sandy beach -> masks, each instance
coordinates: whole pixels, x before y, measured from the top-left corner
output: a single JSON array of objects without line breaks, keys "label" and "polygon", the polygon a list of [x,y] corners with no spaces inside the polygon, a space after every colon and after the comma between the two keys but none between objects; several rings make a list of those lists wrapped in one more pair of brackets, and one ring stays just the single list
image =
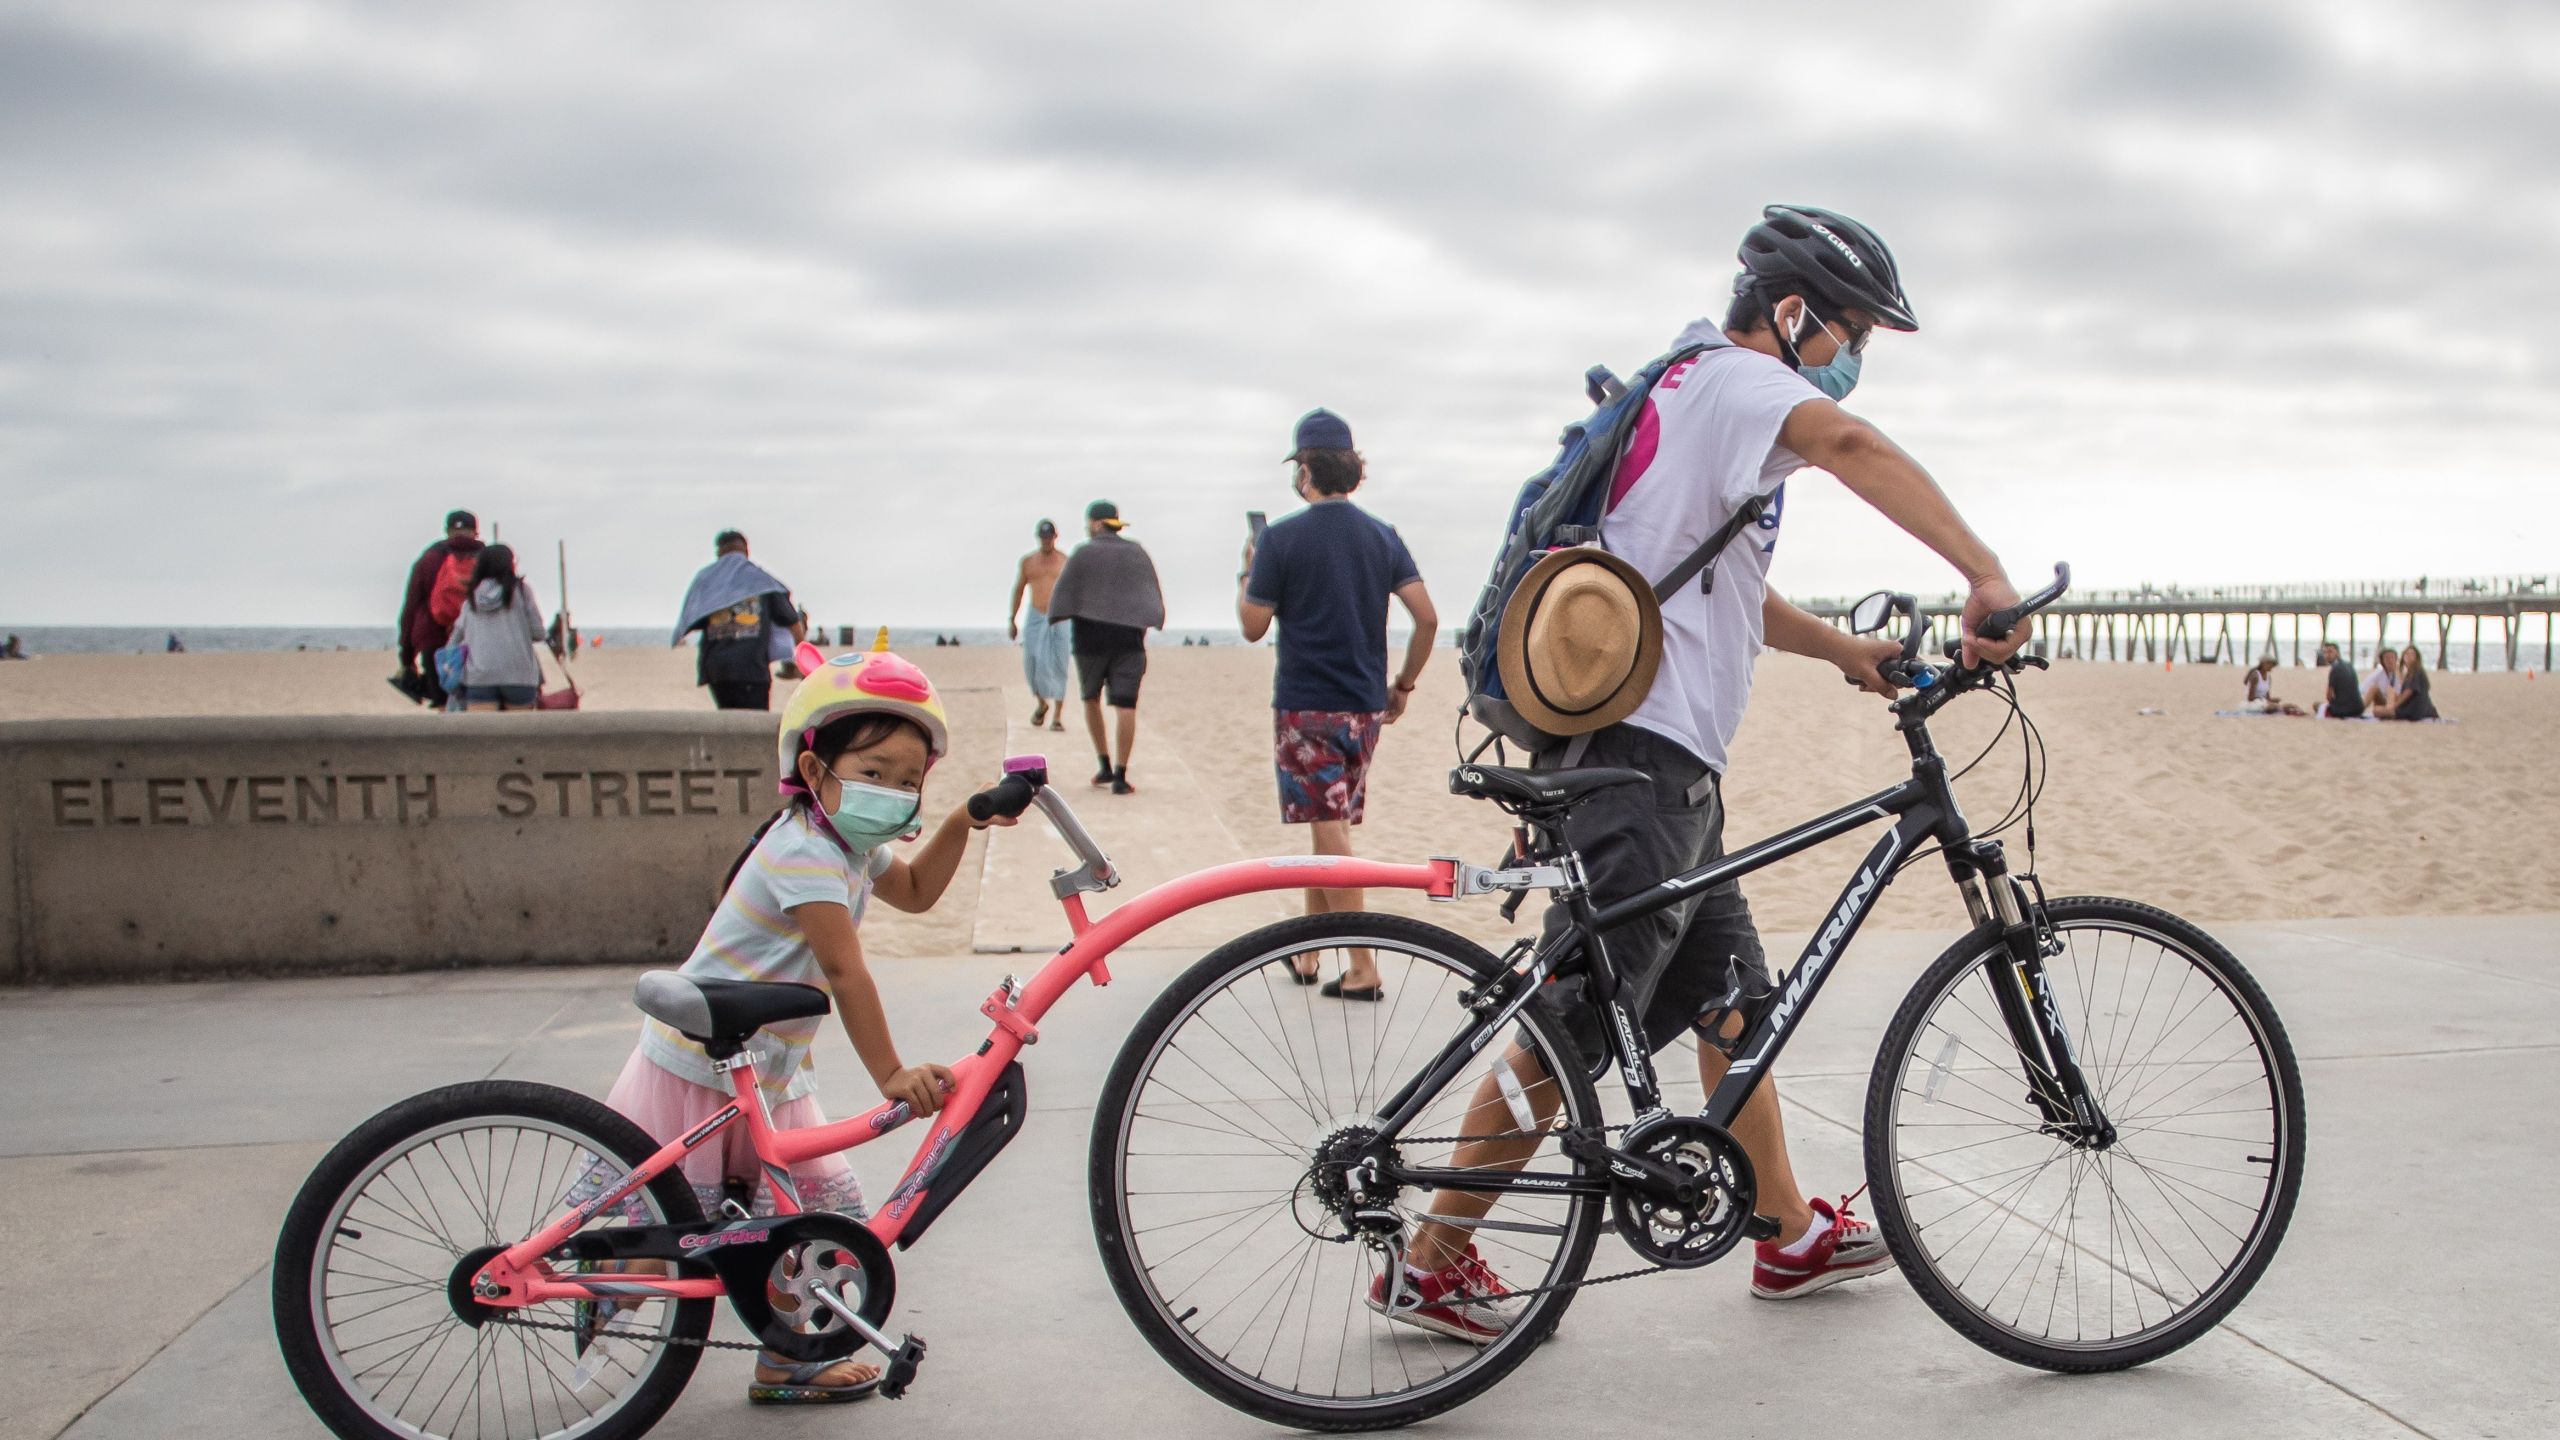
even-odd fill
[{"label": "sandy beach", "polygon": [[[2052,776],[2037,815],[2040,864],[2050,892],[2125,894],[2208,920],[2509,913],[2560,910],[2547,839],[2560,825],[2560,772],[2545,762],[2560,727],[2560,682],[2514,674],[2441,674],[2436,699],[2457,724],[2414,725],[2216,718],[2239,688],[2231,668],[2067,665],[2023,679],[2022,691],[2051,748]],[[1303,832],[1278,823],[1269,761],[1268,648],[1158,649],[1153,653],[1133,774],[1144,793],[1124,800],[1086,791],[1083,732],[1033,735],[1016,652],[972,647],[915,652],[948,697],[956,752],[937,778],[936,805],[956,801],[961,780],[990,775],[1008,749],[1044,751],[1137,886],[1221,859],[1303,848]],[[0,720],[153,715],[400,713],[384,652],[49,657],[0,669]],[[1850,694],[1829,668],[1778,654],[1763,658],[1753,707],[1735,747],[1728,842],[1739,843],[1896,781],[1903,755],[1879,701]],[[1454,852],[1490,863],[1503,848],[1502,816],[1445,792],[1459,676],[1446,651],[1429,670],[1412,713],[1388,734],[1374,778],[1363,853],[1403,860]],[[1062,851],[1028,828],[1000,840],[996,865],[974,853],[944,905],[924,917],[875,912],[865,936],[883,954],[950,954],[992,940],[1045,947],[1064,933],[1036,880]],[[576,673],[593,709],[708,710],[688,652],[606,648],[582,655]],[[1810,929],[1851,867],[1857,847],[1840,843],[1757,875],[1746,888],[1765,929]],[[1873,923],[1898,928],[1953,928],[1962,918],[1949,889],[1917,869],[1887,898]],[[1977,827],[2005,810],[2019,775],[2014,737],[1958,788]],[[1937,727],[1950,758],[1967,759],[1999,725],[2000,707],[1985,700],[1953,708]],[[1510,933],[1488,905],[1436,906],[1400,894],[1379,900],[1491,941]],[[1259,912],[1200,915],[1203,940],[1269,918]],[[2311,671],[2279,671],[2279,694],[2310,697]]]}]

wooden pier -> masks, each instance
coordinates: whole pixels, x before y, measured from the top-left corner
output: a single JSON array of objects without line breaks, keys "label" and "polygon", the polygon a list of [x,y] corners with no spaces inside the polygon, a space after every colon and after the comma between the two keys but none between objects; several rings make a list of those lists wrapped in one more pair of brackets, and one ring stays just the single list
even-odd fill
[{"label": "wooden pier", "polygon": [[[2323,643],[2334,641],[2353,659],[2385,642],[2433,651],[2436,668],[2447,670],[2459,622],[2469,621],[2469,668],[2518,669],[2532,661],[2528,637],[2539,639],[2540,669],[2553,667],[2555,617],[2560,615],[2560,575],[2429,578],[2394,581],[2167,587],[2073,592],[2044,612],[2034,649],[2051,658],[2250,664],[2266,656],[2300,665]],[[1801,602],[1812,614],[1844,625],[1854,598]],[[1923,604],[1932,616],[1960,610],[1962,596],[1949,595]],[[2485,663],[2503,655],[2503,667]]]}]

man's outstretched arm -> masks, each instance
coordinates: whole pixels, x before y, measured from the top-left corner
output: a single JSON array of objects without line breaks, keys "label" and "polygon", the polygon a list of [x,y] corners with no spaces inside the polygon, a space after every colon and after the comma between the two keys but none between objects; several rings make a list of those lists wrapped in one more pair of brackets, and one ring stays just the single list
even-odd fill
[{"label": "man's outstretched arm", "polygon": [[1780,430],[1780,442],[1808,462],[1832,473],[1850,490],[1949,562],[1964,578],[1970,590],[1963,614],[1964,652],[1967,665],[2009,658],[2028,636],[2024,627],[2002,642],[1979,638],[1974,631],[1981,620],[1993,611],[2015,605],[2019,600],[1997,557],[1964,520],[1927,472],[1911,457],[1873,425],[1824,398],[1797,405]]}]

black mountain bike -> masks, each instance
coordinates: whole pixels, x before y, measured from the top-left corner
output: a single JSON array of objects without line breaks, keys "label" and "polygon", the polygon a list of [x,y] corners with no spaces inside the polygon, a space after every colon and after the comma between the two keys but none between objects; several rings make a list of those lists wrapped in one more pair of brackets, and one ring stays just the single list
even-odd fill
[{"label": "black mountain bike", "polygon": [[[2044,663],[2030,656],[1971,670],[1922,660],[1926,624],[1912,597],[1879,593],[1860,603],[1853,629],[1907,622],[1892,709],[1912,760],[1909,780],[1611,905],[1595,905],[1561,823],[1590,794],[1648,778],[1626,769],[1543,772],[1462,763],[1452,790],[1491,800],[1524,822],[1504,868],[1459,867],[1460,894],[1551,892],[1573,923],[1552,945],[1524,939],[1499,958],[1450,931],[1398,917],[1340,912],[1285,921],[1230,941],[1186,971],[1145,1014],[1120,1052],[1098,1107],[1090,1159],[1095,1228],[1106,1268],[1125,1307],[1160,1355],[1230,1406],[1303,1429],[1348,1430],[1402,1426],[1473,1399],[1530,1357],[1583,1285],[1708,1264],[1772,1225],[1756,1217],[1753,1167],[1727,1127],[1777,1059],[1876,899],[1902,868],[1936,854],[1963,896],[1975,928],[1930,964],[1886,1029],[1866,1092],[1863,1147],[1878,1223],[1913,1290],[1959,1333],[2011,1361],[2066,1372],[2123,1369],[2176,1350],[2221,1321],[2264,1271],[2288,1225],[2303,1168],[2303,1099],[2292,1048],[2265,994],[2228,950],[2191,922],[2125,899],[2047,899],[2032,873],[2012,874],[2001,841],[1969,829],[1927,723],[1957,697],[1987,692],[2010,704],[2028,755],[2015,818],[2031,820],[2042,744],[2016,701],[2015,677]],[[1665,1107],[1634,1002],[1602,938],[1616,926],[1875,822],[1887,825],[1790,972],[1748,1018],[1726,1076],[1695,1115]],[[1513,1293],[1499,1338],[1481,1346],[1387,1319],[1408,1243],[1438,1189],[1491,1197],[1471,1234]],[[1626,1106],[1608,1112],[1573,1039],[1531,998],[1551,978],[1586,971]],[[1379,1004],[1318,1001],[1292,977],[1299,961],[1346,949],[1371,952],[1389,989]],[[1495,1095],[1491,1138],[1532,1152],[1526,1164],[1460,1164],[1460,1130]],[[1586,1279],[1602,1232],[1614,1232],[1644,1265]],[[2068,567],[2051,587],[1981,626],[1994,639],[2064,592]]]}]

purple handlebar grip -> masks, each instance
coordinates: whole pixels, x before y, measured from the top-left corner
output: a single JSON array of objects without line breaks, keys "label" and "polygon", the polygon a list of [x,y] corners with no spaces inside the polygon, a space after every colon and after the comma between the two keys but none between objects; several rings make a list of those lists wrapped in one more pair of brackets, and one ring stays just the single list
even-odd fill
[{"label": "purple handlebar grip", "polygon": [[1002,767],[1003,773],[1007,775],[1037,771],[1044,772],[1048,769],[1048,763],[1044,755],[1024,755],[1011,757],[1005,760]]}]

